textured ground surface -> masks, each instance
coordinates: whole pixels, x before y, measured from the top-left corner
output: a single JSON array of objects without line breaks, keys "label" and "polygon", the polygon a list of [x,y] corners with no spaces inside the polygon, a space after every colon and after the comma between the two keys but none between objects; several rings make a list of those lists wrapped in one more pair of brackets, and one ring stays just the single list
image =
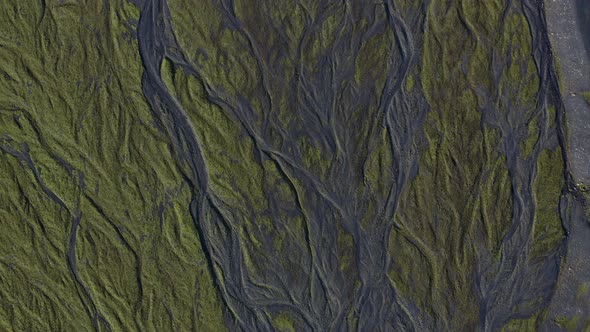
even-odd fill
[{"label": "textured ground surface", "polygon": [[263,0],[9,0],[0,2],[0,330],[15,331],[235,331],[485,331],[588,330],[590,322],[580,307],[590,296],[587,281],[567,268],[580,263],[570,258],[572,244],[571,229],[585,218],[586,186],[573,172],[566,126],[566,111],[542,2],[534,0],[387,0],[383,1]]},{"label": "textured ground surface", "polygon": [[590,250],[590,227],[588,215],[589,197],[587,184],[590,183],[590,130],[590,79],[590,3],[582,0],[568,0],[566,1],[546,1],[547,20],[550,39],[558,59],[560,74],[560,86],[566,110],[567,120],[569,151],[568,156],[575,181],[584,192],[581,204],[574,207],[574,216],[570,225],[566,257],[562,263],[562,272],[559,278],[557,290],[550,308],[550,321],[555,324],[546,325],[552,329],[559,328],[566,330],[576,331],[590,328],[584,321],[590,314]]}]

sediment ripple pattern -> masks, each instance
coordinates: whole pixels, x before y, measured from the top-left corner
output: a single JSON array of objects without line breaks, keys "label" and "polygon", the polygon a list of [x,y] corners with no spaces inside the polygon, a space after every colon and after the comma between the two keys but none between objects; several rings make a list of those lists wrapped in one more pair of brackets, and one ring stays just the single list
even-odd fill
[{"label": "sediment ripple pattern", "polygon": [[[15,22],[0,39],[0,72],[0,146],[4,185],[10,193],[0,197],[3,231],[25,240],[2,253],[3,297],[0,315],[4,329],[99,330],[378,331],[532,331],[543,327],[564,258],[571,207],[577,198],[568,167],[563,106],[541,1],[531,0],[388,0],[371,2],[354,0],[177,0],[55,1],[43,0],[29,6],[11,1],[2,5],[1,17]],[[47,316],[26,322],[16,318],[47,309]],[[22,289],[12,283],[21,278],[29,285]],[[24,306],[19,298],[33,299]]]}]

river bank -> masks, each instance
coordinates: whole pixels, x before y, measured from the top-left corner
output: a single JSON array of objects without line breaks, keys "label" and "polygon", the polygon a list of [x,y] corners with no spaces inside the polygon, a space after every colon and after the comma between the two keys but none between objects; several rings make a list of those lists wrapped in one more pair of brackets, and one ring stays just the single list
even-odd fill
[{"label": "river bank", "polygon": [[[560,88],[566,112],[568,131],[568,154],[572,175],[577,183],[590,184],[590,105],[582,95],[590,90],[590,4],[582,0],[544,1],[550,40],[558,63],[560,79]],[[574,202],[571,211],[567,255],[562,264],[560,277],[554,298],[550,308],[546,329],[551,330],[558,328],[578,331],[590,326],[590,321],[585,319],[590,316],[590,293],[588,289],[590,278],[590,267],[588,255],[590,251],[590,228],[580,202]]]}]

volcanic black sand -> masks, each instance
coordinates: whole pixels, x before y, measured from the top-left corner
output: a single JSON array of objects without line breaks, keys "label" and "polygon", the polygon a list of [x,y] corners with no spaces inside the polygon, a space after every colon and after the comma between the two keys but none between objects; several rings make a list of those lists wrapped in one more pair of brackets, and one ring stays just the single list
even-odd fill
[{"label": "volcanic black sand", "polygon": [[521,331],[588,330],[588,212],[589,119],[585,97],[588,90],[587,49],[587,10],[567,0],[548,4],[538,0],[198,0],[0,0],[0,331]]},{"label": "volcanic black sand", "polygon": [[[566,111],[567,125],[568,123],[569,159],[575,180],[582,188],[590,182],[590,97],[590,60],[590,3],[583,0],[567,0],[563,1],[545,1],[550,39],[559,63],[561,89]],[[590,227],[588,209],[588,199],[582,197],[581,202],[575,205],[572,223],[569,227],[567,258],[562,263],[562,272],[560,276],[556,295],[551,306],[550,323],[560,322],[562,328],[569,323],[571,330],[581,330],[583,326],[575,322],[590,316],[590,293],[582,291],[588,289],[590,278]],[[549,330],[557,328],[554,323],[546,326]]]}]

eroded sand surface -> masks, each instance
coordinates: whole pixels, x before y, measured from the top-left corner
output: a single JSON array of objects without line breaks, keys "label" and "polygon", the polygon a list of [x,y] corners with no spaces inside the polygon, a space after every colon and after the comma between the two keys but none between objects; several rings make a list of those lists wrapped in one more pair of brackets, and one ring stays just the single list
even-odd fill
[{"label": "eroded sand surface", "polygon": [[[560,85],[566,112],[569,145],[568,158],[576,183],[590,184],[590,101],[585,100],[583,93],[590,91],[590,2],[583,0],[550,0],[545,2],[549,34],[553,49],[560,64]],[[573,205],[573,213],[569,230],[567,255],[563,262],[557,290],[551,308],[550,319],[546,328],[550,330],[556,328],[555,322],[560,322],[564,325],[571,324],[577,329],[582,329],[581,323],[574,324],[574,320],[581,321],[590,316],[590,293],[584,292],[590,281],[590,224],[580,201]]]}]

